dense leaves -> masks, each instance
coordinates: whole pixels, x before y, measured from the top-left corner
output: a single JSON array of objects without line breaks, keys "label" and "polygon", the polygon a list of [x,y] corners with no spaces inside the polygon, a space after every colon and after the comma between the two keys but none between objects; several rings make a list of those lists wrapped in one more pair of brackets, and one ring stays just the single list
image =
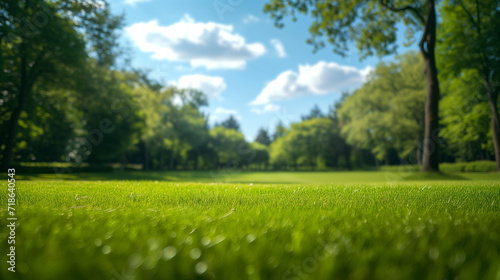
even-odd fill
[{"label": "dense leaves", "polygon": [[[390,149],[396,149],[401,159],[421,148],[423,136],[423,126],[424,118],[423,105],[425,101],[425,80],[421,60],[419,55],[411,52],[402,56],[397,57],[397,62],[387,64],[381,63],[370,76],[368,81],[358,90],[354,92],[352,96],[347,97],[338,112],[339,118],[343,124],[342,132],[348,143],[357,147],[371,150],[378,160],[388,159]],[[413,164],[420,163],[420,158],[419,160]]]}]

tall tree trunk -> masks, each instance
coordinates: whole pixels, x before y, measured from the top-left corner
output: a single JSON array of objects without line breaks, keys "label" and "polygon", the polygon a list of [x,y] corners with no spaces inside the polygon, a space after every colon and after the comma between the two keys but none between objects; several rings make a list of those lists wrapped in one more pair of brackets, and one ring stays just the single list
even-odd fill
[{"label": "tall tree trunk", "polygon": [[418,165],[422,165],[422,150],[420,149],[417,150],[417,156],[416,154],[417,158],[417,163]]},{"label": "tall tree trunk", "polygon": [[163,142],[160,147],[159,162],[158,169],[159,171],[163,171],[164,155],[164,149]]},{"label": "tall tree trunk", "polygon": [[145,171],[149,171],[149,161],[148,150],[148,146],[145,142],[144,145],[144,163],[143,168]]},{"label": "tall tree trunk", "polygon": [[176,147],[177,146],[175,143],[172,149],[172,155],[169,161],[169,170],[175,170],[175,163]]},{"label": "tall tree trunk", "polygon": [[122,155],[122,159],[121,170],[125,170],[127,165],[127,158],[126,153],[125,151]]},{"label": "tall tree trunk", "polygon": [[497,166],[497,170],[500,171],[500,123],[497,105],[498,97],[498,93],[487,79],[485,82],[486,88],[487,86],[488,97],[491,113],[491,125],[493,145],[494,145],[495,158]]},{"label": "tall tree trunk", "polygon": [[346,166],[348,170],[352,170],[351,157],[351,148],[347,145],[345,145],[343,149],[343,154],[346,162]]},{"label": "tall tree trunk", "polygon": [[434,138],[439,127],[439,120],[438,116],[439,108],[438,104],[440,95],[439,84],[435,59],[436,27],[436,13],[434,0],[427,0],[427,6],[428,10],[425,24],[424,33],[419,44],[425,65],[425,71],[427,83],[427,95],[425,107],[425,121],[424,144],[422,164],[422,172],[439,172],[439,143]]}]

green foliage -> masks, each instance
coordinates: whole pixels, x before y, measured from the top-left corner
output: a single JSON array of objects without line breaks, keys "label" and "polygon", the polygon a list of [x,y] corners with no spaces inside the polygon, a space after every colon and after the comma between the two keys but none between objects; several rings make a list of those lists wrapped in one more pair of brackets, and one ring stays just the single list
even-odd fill
[{"label": "green foliage", "polygon": [[272,141],[269,135],[267,130],[263,128],[260,128],[258,132],[258,134],[255,140],[255,141],[260,143],[261,144],[268,146],[270,145]]},{"label": "green foliage", "polygon": [[444,163],[440,164],[440,170],[444,172],[456,173],[461,172],[465,172],[465,168],[467,164],[466,162],[457,162],[455,163]]},{"label": "green foliage", "polygon": [[267,166],[269,162],[270,157],[269,152],[269,147],[263,144],[256,141],[252,143],[251,144],[251,148],[253,152],[254,156],[254,157],[251,161],[251,163],[258,165],[258,169],[267,169]]},{"label": "green foliage", "polygon": [[[447,0],[442,3],[440,10],[443,19],[438,34],[440,34],[440,43],[437,47],[439,68],[444,76],[458,76],[466,69],[474,69],[480,72],[483,79],[491,79],[496,82],[500,82],[499,63],[500,46],[498,43],[500,40],[500,36],[498,31],[500,27],[500,0],[477,1],[469,0]],[[485,67],[489,67],[492,75],[491,77],[485,77],[483,71]]]},{"label": "green foliage", "polygon": [[24,174],[52,174],[50,173],[57,175],[54,170],[67,170],[71,172],[78,173],[86,173],[95,172],[100,173],[111,172],[115,171],[113,167],[109,165],[99,164],[93,164],[91,165],[87,163],[80,164],[80,163],[75,164],[73,163],[67,162],[47,163],[31,162],[29,163],[21,163],[11,164],[11,167],[15,169],[17,173]]},{"label": "green foliage", "polygon": [[315,105],[311,110],[309,114],[310,115],[301,116],[302,121],[309,120],[316,118],[324,118],[325,116],[322,112],[318,105]]},{"label": "green foliage", "polygon": [[238,122],[234,116],[232,115],[230,115],[227,120],[223,121],[220,125],[216,125],[216,126],[220,126],[224,127],[228,129],[232,129],[238,131],[239,131],[240,126]]},{"label": "green foliage", "polygon": [[299,165],[308,166],[313,169],[318,167],[338,167],[338,159],[342,152],[343,146],[343,142],[339,135],[339,131],[335,126],[335,122],[328,118],[313,118],[302,122],[292,124],[289,130],[285,131],[283,136],[277,138],[271,145],[271,151],[270,160],[271,164],[282,168],[286,166],[296,169]]},{"label": "green foliage", "polygon": [[493,153],[493,142],[490,124],[493,114],[498,115],[490,108],[499,107],[497,98],[500,90],[500,36],[498,31],[500,27],[500,1],[496,0],[483,1],[461,0],[448,0],[443,2],[440,12],[443,16],[443,21],[440,25],[440,43],[437,48],[439,56],[438,65],[441,77],[448,82],[444,93],[442,114],[445,127],[441,133],[450,144],[453,154],[461,161],[467,160],[486,159],[490,157],[486,154]]},{"label": "green foliage", "polygon": [[362,149],[369,149],[380,160],[387,158],[389,149],[396,148],[400,157],[405,157],[417,149],[418,145],[423,140],[424,115],[423,111],[426,93],[425,88],[425,78],[423,72],[423,64],[419,55],[413,52],[397,57],[397,62],[387,64],[383,63],[379,64],[369,77],[367,82],[351,96],[347,97],[338,110],[338,117],[343,125],[342,132],[348,143]]},{"label": "green foliage", "polygon": [[483,149],[493,153],[490,121],[491,115],[486,97],[486,88],[478,86],[481,82],[480,78],[476,70],[464,70],[462,75],[443,83],[443,96],[441,102],[441,113],[443,128],[439,134],[445,139],[453,153],[459,160],[463,161],[476,159],[475,156],[479,154],[484,154]]},{"label": "green foliage", "polygon": [[210,130],[209,134],[210,138],[210,147],[215,151],[216,155],[216,167],[223,166],[230,168],[238,168],[241,164],[241,160],[244,158],[248,144],[245,139],[242,133],[234,129],[226,128],[221,126],[217,126]]},{"label": "green foliage", "polygon": [[[304,276],[314,279],[387,279],[400,277],[406,279],[496,279],[498,271],[500,245],[497,234],[500,230],[498,219],[500,196],[498,181],[482,182],[438,182],[388,184],[266,185],[170,183],[146,181],[70,182],[20,182],[17,187],[17,217],[22,223],[16,230],[16,249],[16,275],[4,269],[0,273],[2,279],[54,279],[236,279],[277,279]],[[2,189],[0,199],[5,202],[8,197],[7,187]],[[0,242],[0,251],[9,252],[7,242]],[[7,220],[8,211],[0,211],[0,219]],[[0,261],[6,263],[7,255],[2,253]]]},{"label": "green foliage", "polygon": [[[313,45],[315,51],[325,46],[325,40],[332,45],[334,52],[343,56],[347,55],[349,41],[355,43],[363,58],[376,53],[379,57],[396,52],[396,24],[403,23],[406,27],[407,40],[412,41],[414,32],[423,29],[424,23],[423,15],[426,8],[424,1],[410,0],[400,1],[395,5],[386,1],[365,0],[345,1],[319,1],[301,0],[297,1],[283,0],[271,0],[264,6],[264,12],[270,14],[275,21],[275,25],[280,28],[284,26],[283,21],[285,17],[291,17],[293,21],[297,20],[298,15],[309,15],[314,19],[309,29],[311,36],[306,42]],[[393,11],[389,8],[400,8],[402,7],[412,7],[407,9],[398,12]]]},{"label": "green foliage", "polygon": [[[73,130],[68,128],[75,114],[64,105],[76,97],[75,92],[79,89],[81,78],[88,76],[81,70],[90,68],[94,60],[89,57],[95,57],[99,65],[109,68],[117,55],[117,37],[116,30],[121,27],[122,18],[113,16],[106,1],[93,2],[69,1],[53,1],[33,0],[31,1],[1,1],[0,6],[1,10],[0,45],[0,63],[3,70],[0,74],[0,90],[2,94],[2,111],[0,111],[0,121],[3,130],[0,139],[0,145],[4,145],[3,164],[9,163],[11,150],[17,153],[16,159],[35,159],[38,155],[41,160],[60,160],[64,156],[63,152],[69,139],[79,134],[76,130],[83,127],[76,125]],[[43,151],[49,148],[53,155],[43,155]],[[43,135],[48,137],[42,141],[33,141]],[[17,142],[6,135],[20,137]],[[19,125],[19,134],[13,135]],[[11,149],[11,143],[20,143]],[[51,148],[49,143],[57,147]],[[70,117],[64,117],[67,112]],[[63,105],[56,103],[61,101]]]},{"label": "green foliage", "polygon": [[[445,173],[451,173],[474,172],[492,172],[496,171],[496,163],[493,161],[475,161],[471,162],[466,162],[444,163],[440,163],[440,170]],[[405,173],[418,172],[421,170],[421,166],[417,165],[400,165],[398,166],[384,166],[380,167],[380,171],[391,172],[396,172]]]},{"label": "green foliage", "polygon": [[464,171],[467,172],[493,172],[497,171],[497,167],[495,162],[489,161],[474,161],[476,162],[471,162],[467,163],[467,164]]}]

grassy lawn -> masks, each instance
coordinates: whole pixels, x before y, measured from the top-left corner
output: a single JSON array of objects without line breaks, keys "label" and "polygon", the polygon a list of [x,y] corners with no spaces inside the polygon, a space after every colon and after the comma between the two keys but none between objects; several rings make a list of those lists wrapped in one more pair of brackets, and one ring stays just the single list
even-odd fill
[{"label": "grassy lawn", "polygon": [[[16,275],[4,268],[0,273],[2,279],[302,279],[500,279],[500,178],[498,174],[458,174],[429,178],[413,174],[398,174],[389,176],[383,172],[321,172],[245,173],[231,174],[217,181],[207,172],[136,173],[68,174],[65,180],[56,180],[48,175],[26,176],[17,182]],[[0,262],[7,263],[7,231],[2,229],[0,239]],[[0,201],[7,202],[7,182],[3,179]],[[0,221],[7,220],[6,202],[0,205]]]},{"label": "grassy lawn", "polygon": [[[342,184],[365,183],[386,183],[408,181],[483,181],[488,180],[492,181],[496,180],[500,181],[500,173],[455,173],[440,175],[434,175],[429,177],[418,172],[406,172],[403,168],[402,172],[396,171],[361,171],[351,172],[347,171],[343,172],[253,172],[231,171],[226,170],[218,171],[167,171],[163,172],[121,171],[106,173],[77,173],[67,172],[60,174],[53,173],[45,174],[19,174],[15,176],[19,179],[28,180],[99,180],[103,181],[112,180],[139,180],[204,183],[236,183],[289,184]],[[6,178],[3,173],[0,178]]]}]

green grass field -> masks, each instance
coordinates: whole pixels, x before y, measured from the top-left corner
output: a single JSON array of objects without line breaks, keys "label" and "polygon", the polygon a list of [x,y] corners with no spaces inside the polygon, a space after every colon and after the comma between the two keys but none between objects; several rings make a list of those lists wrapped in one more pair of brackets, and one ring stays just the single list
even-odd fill
[{"label": "green grass field", "polygon": [[[406,171],[403,167],[402,170],[390,171],[320,172],[252,172],[230,171],[184,171],[154,172],[132,171],[118,171],[106,173],[83,173],[61,172],[61,174],[52,173],[46,174],[21,174],[17,175],[17,179],[28,180],[79,180],[103,181],[114,180],[135,180],[158,181],[183,182],[210,183],[214,182],[221,183],[236,183],[289,184],[342,184],[365,183],[383,183],[417,181],[448,181],[452,180],[473,181],[498,180],[500,183],[500,173],[455,173],[439,175],[425,175],[418,172],[404,172]],[[3,173],[0,178],[6,178]]]},{"label": "green grass field", "polygon": [[[294,279],[500,279],[500,174],[458,174],[434,177],[378,172],[307,172],[211,174],[207,172],[138,173],[128,172],[103,174],[66,174],[63,180],[57,180],[51,175],[17,176],[16,274],[7,271],[8,234],[3,223],[0,238],[1,279]],[[2,179],[0,220],[6,222],[8,215],[6,207],[8,196],[6,179]]]}]

